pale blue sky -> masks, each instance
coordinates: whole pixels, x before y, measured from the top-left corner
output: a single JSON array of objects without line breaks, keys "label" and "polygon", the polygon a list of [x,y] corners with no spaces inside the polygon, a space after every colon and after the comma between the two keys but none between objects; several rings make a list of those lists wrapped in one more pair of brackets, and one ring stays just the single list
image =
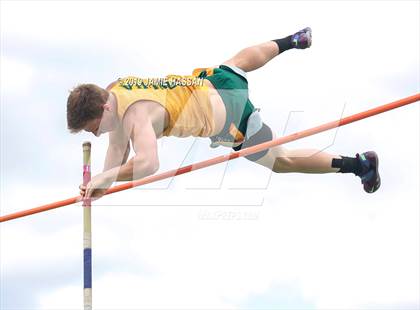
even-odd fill
[{"label": "pale blue sky", "polygon": [[[359,179],[348,174],[312,175],[297,174],[276,175],[243,159],[198,171],[140,189],[134,189],[102,198],[93,209],[93,296],[96,309],[419,309],[419,107],[417,103],[333,131],[292,143],[288,147],[327,148],[328,152],[352,156],[357,152],[375,150],[380,154],[383,187],[373,195],[364,194]],[[81,179],[82,141],[92,141],[92,167],[94,175],[102,170],[108,137],[97,138],[86,133],[71,135],[66,128],[66,100],[70,89],[79,83],[90,82],[105,86],[118,77],[131,74],[148,77],[191,73],[193,68],[214,65],[227,59],[244,47],[288,35],[306,26],[314,28],[314,42],[310,50],[286,52],[262,68],[248,75],[251,100],[261,111],[264,121],[280,135],[305,129],[340,117],[368,109],[419,92],[420,79],[419,66],[419,2],[415,1],[311,1],[158,2],[0,1],[1,56],[0,60],[1,134],[1,215],[77,195]],[[69,206],[0,225],[0,308],[5,309],[80,309],[82,305],[82,211],[80,206]],[[160,172],[229,152],[227,148],[209,149],[210,139],[165,138],[159,142]]]}]

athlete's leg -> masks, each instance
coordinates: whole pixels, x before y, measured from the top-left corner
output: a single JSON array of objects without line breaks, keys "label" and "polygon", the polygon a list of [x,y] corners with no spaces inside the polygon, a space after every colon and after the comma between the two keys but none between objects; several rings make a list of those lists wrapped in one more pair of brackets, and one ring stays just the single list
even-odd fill
[{"label": "athlete's leg", "polygon": [[270,41],[261,44],[245,48],[238,53],[233,57],[222,64],[239,67],[246,72],[255,70],[261,67],[273,58],[279,54],[278,46],[274,41]]},{"label": "athlete's leg", "polygon": [[[248,160],[255,162],[277,173],[286,173],[290,172],[307,173],[318,173],[316,174],[337,172],[344,173],[351,173],[360,177],[365,191],[369,193],[373,193],[380,187],[381,181],[378,170],[379,159],[376,153],[371,151],[356,155],[355,157],[349,157],[331,154],[326,152],[314,149],[300,149],[290,150],[285,147],[280,145],[267,150],[246,156]],[[259,144],[276,138],[270,128],[264,123],[261,130],[244,142],[240,148],[244,148]]]},{"label": "athlete's leg", "polygon": [[316,174],[336,172],[352,173],[360,177],[364,190],[368,193],[373,193],[381,186],[381,180],[378,169],[379,160],[377,154],[371,151],[360,154],[356,154],[355,158],[330,154],[326,152],[320,151],[313,149],[305,149],[289,150],[282,146],[277,146],[269,150],[265,156],[255,161],[255,162],[268,168],[277,173],[297,172],[304,173],[318,173]]},{"label": "athlete's leg", "polygon": [[338,172],[339,168],[333,168],[331,164],[333,159],[341,159],[340,155],[335,155],[314,149],[298,149],[292,150],[282,146],[277,146],[268,150],[267,154],[255,162],[266,167],[271,170],[277,173],[299,172],[302,173],[327,173]]},{"label": "athlete's leg", "polygon": [[222,64],[239,67],[246,72],[255,70],[265,65],[269,61],[281,53],[289,49],[296,48],[303,49],[311,46],[311,32],[310,28],[306,28],[292,35],[284,38],[266,42],[261,44],[245,48],[233,57]]},{"label": "athlete's leg", "polygon": [[[277,173],[297,172],[304,173],[323,173],[338,172],[341,167],[340,165],[333,165],[333,160],[342,160],[341,156],[331,154],[314,149],[302,149],[290,150],[281,145],[257,153],[245,156],[249,160],[257,163]],[[241,149],[246,148],[276,139],[275,135],[270,128],[263,122],[261,128],[247,139],[239,146],[232,148],[237,151]],[[248,126],[254,126],[258,123],[257,119],[253,120],[248,119]]]}]

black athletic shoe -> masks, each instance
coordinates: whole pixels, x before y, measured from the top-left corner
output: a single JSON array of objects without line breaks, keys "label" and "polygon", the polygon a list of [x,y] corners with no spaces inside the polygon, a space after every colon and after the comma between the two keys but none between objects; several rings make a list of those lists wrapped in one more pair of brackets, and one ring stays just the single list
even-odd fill
[{"label": "black athletic shoe", "polygon": [[292,46],[297,49],[305,49],[310,47],[312,42],[312,31],[310,27],[304,28],[306,29],[301,30],[293,35],[291,40],[292,42]]},{"label": "black athletic shoe", "polygon": [[362,166],[362,171],[360,175],[364,190],[368,193],[373,193],[380,187],[381,183],[380,176],[378,170],[379,161],[378,157],[376,153],[372,151],[368,151],[361,154],[356,154],[356,157],[360,162]]}]

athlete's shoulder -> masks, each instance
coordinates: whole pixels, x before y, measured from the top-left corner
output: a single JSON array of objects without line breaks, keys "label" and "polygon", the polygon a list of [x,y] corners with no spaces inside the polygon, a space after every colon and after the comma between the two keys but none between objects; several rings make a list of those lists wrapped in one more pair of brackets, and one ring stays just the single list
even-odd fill
[{"label": "athlete's shoulder", "polygon": [[106,88],[107,91],[111,90],[116,84],[120,82],[120,79],[118,79],[114,81],[109,84]]}]

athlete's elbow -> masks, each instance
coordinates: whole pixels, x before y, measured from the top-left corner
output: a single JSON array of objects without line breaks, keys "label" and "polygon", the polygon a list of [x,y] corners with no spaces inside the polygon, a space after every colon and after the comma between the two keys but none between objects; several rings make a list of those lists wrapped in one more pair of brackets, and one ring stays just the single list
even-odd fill
[{"label": "athlete's elbow", "polygon": [[158,159],[150,159],[142,157],[135,157],[133,161],[133,169],[134,175],[141,176],[141,177],[154,174],[154,173],[158,171],[159,167],[159,163]]},{"label": "athlete's elbow", "polygon": [[150,174],[152,174],[156,173],[159,169],[159,160],[154,160],[150,162],[148,166]]}]

